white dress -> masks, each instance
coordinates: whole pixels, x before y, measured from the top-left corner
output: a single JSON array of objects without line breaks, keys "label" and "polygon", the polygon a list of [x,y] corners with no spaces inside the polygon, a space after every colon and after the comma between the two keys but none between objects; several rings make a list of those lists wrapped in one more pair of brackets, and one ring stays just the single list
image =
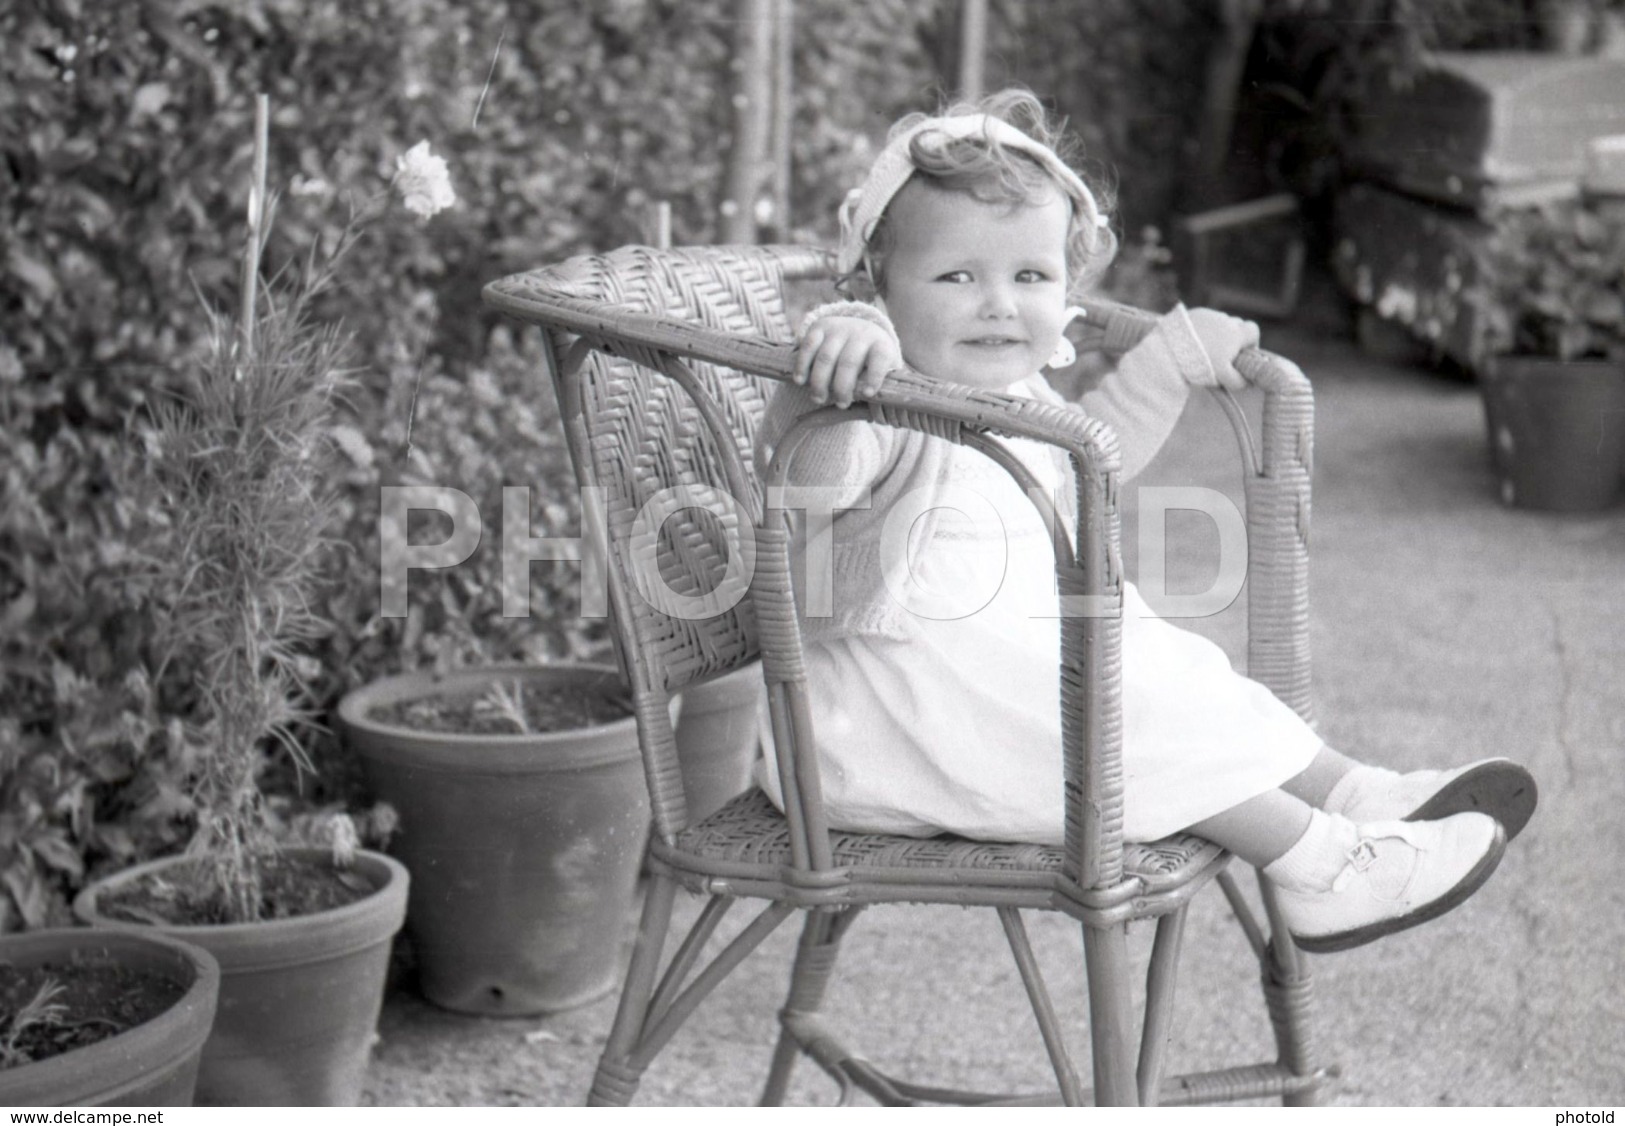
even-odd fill
[{"label": "white dress", "polygon": [[[975,839],[1059,844],[1064,830],[1054,565],[1047,532],[1010,476],[975,451],[955,447],[951,474],[964,510],[940,509],[936,537],[916,557],[911,580],[895,575],[893,590],[906,595],[908,640],[856,636],[807,646],[806,660],[826,811],[834,828],[916,835],[949,831]],[[1125,840],[1154,841],[1271,789],[1304,770],[1322,744],[1311,728],[1264,687],[1234,672],[1225,653],[1214,643],[1153,616],[1132,585],[1125,584],[1122,642],[1123,757],[1125,776]],[[1046,487],[1053,489],[1062,474],[1047,446],[1015,439],[1010,446]],[[768,732],[768,749],[757,781],[782,806]]]}]

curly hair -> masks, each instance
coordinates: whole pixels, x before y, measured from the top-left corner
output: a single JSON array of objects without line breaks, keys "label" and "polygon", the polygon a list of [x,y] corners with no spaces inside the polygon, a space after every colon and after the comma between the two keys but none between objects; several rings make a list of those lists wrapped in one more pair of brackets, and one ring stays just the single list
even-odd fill
[{"label": "curly hair", "polygon": [[[1095,225],[1095,215],[1109,213],[1113,203],[1103,190],[1089,183],[1095,200],[1087,201],[1056,178],[1032,155],[1002,144],[993,136],[945,139],[926,129],[911,140],[908,153],[916,172],[909,179],[939,190],[968,196],[984,203],[1014,207],[1040,204],[1051,191],[1060,190],[1071,203],[1066,255],[1069,291],[1081,294],[1100,276],[1115,256],[1118,241],[1108,227]],[[971,103],[954,103],[937,115],[914,113],[901,118],[889,131],[888,141],[937,116],[983,115],[1006,122],[1052,150],[1062,162],[1076,170],[1079,147],[1062,120],[1054,121],[1036,96],[1023,88],[1010,88]],[[884,212],[865,246],[864,260],[859,269],[837,281],[842,291],[857,294],[867,281],[882,295],[885,287],[885,262],[895,238]]]}]

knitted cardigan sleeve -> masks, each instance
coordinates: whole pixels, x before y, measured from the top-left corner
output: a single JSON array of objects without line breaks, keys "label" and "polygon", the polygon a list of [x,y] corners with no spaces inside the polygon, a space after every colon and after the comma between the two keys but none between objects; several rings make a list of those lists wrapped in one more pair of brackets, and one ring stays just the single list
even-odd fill
[{"label": "knitted cardigan sleeve", "polygon": [[[896,430],[867,424],[817,428],[804,436],[786,473],[790,484],[843,488],[842,504],[882,477],[896,456],[899,444]],[[759,463],[765,465],[780,440],[800,416],[820,408],[803,386],[785,384],[775,389],[761,426],[757,454]],[[799,342],[816,322],[828,316],[854,317],[880,326],[896,341],[895,330],[885,312],[870,304],[853,301],[837,301],[815,307],[803,317],[796,333]],[[854,414],[854,424],[862,421],[862,414]]]},{"label": "knitted cardigan sleeve", "polygon": [[[853,407],[851,423],[813,428],[802,435],[786,467],[785,480],[792,486],[831,489],[818,501],[838,509],[833,530],[833,615],[804,615],[804,637],[811,643],[850,635],[906,639],[908,632],[902,608],[889,596],[881,580],[880,528],[895,496],[937,476],[944,456],[937,441],[922,433],[869,423],[867,409]],[[821,408],[802,385],[780,384],[774,389],[758,431],[755,454],[758,466],[765,469],[780,443],[801,416]],[[893,330],[888,317],[875,306],[853,302],[839,302],[819,307],[802,320],[798,338],[821,316],[854,315]],[[805,533],[798,520],[798,539]]]},{"label": "knitted cardigan sleeve", "polygon": [[797,341],[803,339],[809,330],[818,320],[831,316],[844,316],[864,320],[877,325],[887,332],[900,354],[901,348],[894,327],[886,313],[874,305],[857,301],[836,301],[817,306],[809,311],[802,319],[797,331]]},{"label": "knitted cardigan sleeve", "polygon": [[[907,639],[908,627],[902,608],[888,593],[882,579],[881,530],[892,501],[917,482],[934,480],[943,455],[933,447],[943,443],[922,433],[870,424],[865,410],[857,408],[850,423],[812,429],[802,437],[786,467],[786,482],[793,487],[817,486],[829,490],[817,498],[817,503],[835,508],[828,579],[833,583],[831,612],[811,613],[798,583],[798,603],[803,607],[803,637],[810,643],[855,636]],[[817,408],[804,388],[786,383],[774,390],[757,447],[757,464],[765,466],[779,441],[801,415]],[[806,527],[792,502],[793,523],[802,556],[811,567]]]},{"label": "knitted cardigan sleeve", "polygon": [[1176,425],[1189,398],[1192,376],[1212,369],[1207,354],[1187,315],[1179,307],[1162,317],[1148,335],[1120,358],[1114,370],[1107,374],[1096,387],[1077,400],[1085,412],[1111,425],[1118,438],[1122,460],[1121,477],[1125,481],[1139,474],[1162,447]]},{"label": "knitted cardigan sleeve", "polygon": [[[886,474],[897,453],[899,430],[868,424],[867,412],[859,408],[853,412],[852,424],[813,428],[802,437],[787,468],[786,479],[790,485],[834,487],[842,490],[837,506],[842,506]],[[799,417],[820,408],[804,387],[787,384],[775,388],[762,423],[758,460],[764,467],[778,443]]]}]

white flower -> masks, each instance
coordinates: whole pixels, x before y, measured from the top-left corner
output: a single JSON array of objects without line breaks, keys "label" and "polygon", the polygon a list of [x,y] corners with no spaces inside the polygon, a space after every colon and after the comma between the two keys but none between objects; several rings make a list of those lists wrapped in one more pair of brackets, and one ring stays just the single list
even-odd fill
[{"label": "white flower", "polygon": [[347,425],[340,424],[329,427],[329,434],[334,443],[344,452],[357,467],[364,470],[371,469],[375,462],[375,451],[371,444],[363,434],[355,428]]},{"label": "white flower", "polygon": [[397,159],[395,185],[400,192],[405,206],[408,210],[425,219],[454,204],[457,198],[450,182],[447,164],[444,158],[431,154],[428,141],[421,141]]},{"label": "white flower", "polygon": [[295,174],[290,182],[289,190],[291,195],[298,197],[312,196],[324,198],[332,194],[332,187],[327,181],[319,177],[306,177],[301,174]]},{"label": "white flower", "polygon": [[1418,309],[1417,295],[1408,289],[1391,283],[1386,286],[1377,303],[1378,314],[1387,319],[1396,319],[1407,325],[1413,324],[1416,320]]}]

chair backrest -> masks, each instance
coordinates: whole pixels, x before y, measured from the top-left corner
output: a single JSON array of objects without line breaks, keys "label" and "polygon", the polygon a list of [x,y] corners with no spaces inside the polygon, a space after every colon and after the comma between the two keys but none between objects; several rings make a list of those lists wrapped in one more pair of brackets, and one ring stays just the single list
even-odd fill
[{"label": "chair backrest", "polygon": [[818,249],[733,247],[659,251],[633,246],[526,275],[551,301],[578,300],[588,319],[580,333],[549,329],[547,352],[577,473],[584,488],[584,520],[602,522],[587,541],[610,545],[607,561],[620,655],[638,703],[657,832],[675,833],[687,820],[667,710],[670,693],[750,663],[759,656],[752,601],[747,595],[751,520],[759,515],[762,497],[751,453],[771,382],[721,364],[675,361],[667,354],[641,350],[618,339],[606,350],[594,347],[594,323],[613,335],[617,310],[663,318],[675,339],[697,327],[749,337],[790,342],[784,283],[829,275],[830,257]]}]

